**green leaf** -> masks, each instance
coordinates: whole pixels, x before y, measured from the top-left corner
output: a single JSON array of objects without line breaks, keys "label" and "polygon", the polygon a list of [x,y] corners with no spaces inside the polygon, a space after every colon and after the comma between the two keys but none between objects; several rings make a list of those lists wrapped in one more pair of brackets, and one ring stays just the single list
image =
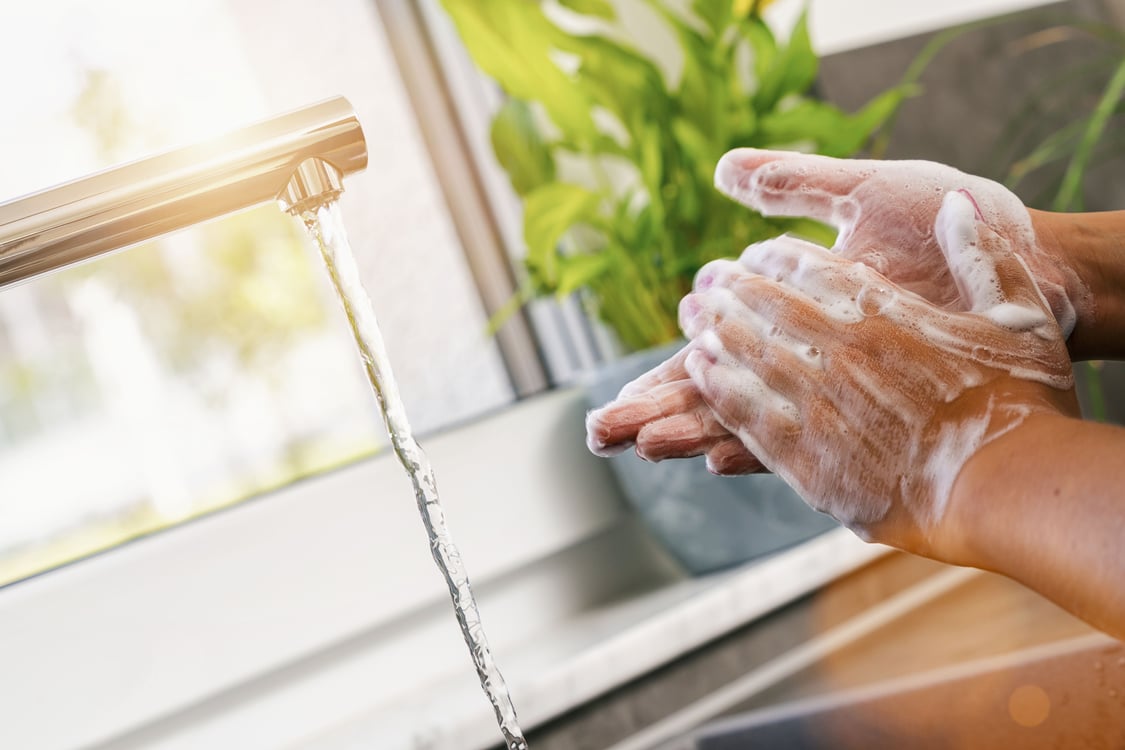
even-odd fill
[{"label": "green leaf", "polygon": [[785,48],[770,61],[769,67],[761,77],[758,89],[754,97],[755,108],[760,112],[766,112],[772,110],[780,100],[790,94],[803,93],[811,86],[816,77],[818,69],[818,58],[812,49],[808,31],[806,10],[800,17]]},{"label": "green leaf", "polygon": [[632,247],[645,248],[656,245],[659,228],[657,223],[652,204],[650,203],[637,212],[635,219],[630,225],[630,231],[632,235]]},{"label": "green leaf", "polygon": [[894,89],[878,96],[856,114],[850,115],[827,103],[816,100],[803,100],[786,110],[763,114],[752,145],[767,147],[788,145],[810,141],[815,144],[816,153],[837,157],[851,156],[862,148],[875,130],[894,112],[904,97],[902,89]]},{"label": "green leaf", "polygon": [[1070,157],[1074,152],[1079,135],[1085,130],[1086,120],[1080,120],[1067,125],[1049,136],[1024,157],[1012,164],[1004,184],[1011,190],[1015,190],[1023,179],[1030,173],[1054,161]]},{"label": "green leaf", "polygon": [[596,220],[601,199],[599,195],[577,185],[556,182],[541,186],[527,195],[524,202],[524,237],[527,247],[526,264],[536,284],[543,290],[554,290],[558,288],[560,279],[558,244],[564,233],[575,224]]},{"label": "green leaf", "polygon": [[864,134],[860,141],[845,155],[850,156],[861,148],[863,141],[889,122],[899,110],[903,101],[917,95],[920,90],[915,84],[906,84],[899,87],[885,91],[866,103],[863,108],[852,115],[852,119],[857,126]]},{"label": "green leaf", "polygon": [[693,0],[692,9],[696,16],[705,22],[712,32],[715,37],[731,22],[734,0]]},{"label": "green leaf", "polygon": [[658,221],[663,221],[662,189],[664,182],[664,167],[663,140],[662,131],[656,126],[650,126],[641,132],[639,145],[639,168],[643,182],[648,192],[650,201]]},{"label": "green leaf", "polygon": [[723,69],[713,56],[713,42],[705,38],[691,28],[681,27],[678,35],[684,54],[682,77],[678,92],[679,115],[688,118],[702,131],[711,134],[725,141],[726,121],[725,114],[730,91],[729,78],[733,73]]},{"label": "green leaf", "polygon": [[769,221],[776,226],[779,234],[789,234],[815,243],[830,249],[835,243],[837,238],[837,231],[832,227],[816,220],[804,218],[773,218]]},{"label": "green leaf", "polygon": [[604,254],[579,253],[559,256],[559,279],[555,295],[560,299],[587,285],[605,273],[609,265],[609,257]]},{"label": "green leaf", "polygon": [[496,80],[507,93],[515,98],[542,103],[554,124],[571,138],[580,142],[593,138],[597,133],[591,113],[588,96],[551,60],[550,53],[561,32],[544,16],[538,2],[494,2],[487,0],[443,0],[443,4],[476,64],[487,74]]},{"label": "green leaf", "polygon": [[490,316],[486,326],[486,336],[493,336],[526,304],[534,297],[534,290],[526,282],[514,293]]},{"label": "green leaf", "polygon": [[568,36],[560,33],[554,42],[558,50],[578,56],[579,64],[575,77],[576,84],[587,98],[588,106],[599,105],[615,115],[633,138],[651,121],[664,117],[671,107],[662,75],[652,62],[633,50],[600,36]]},{"label": "green leaf", "polygon": [[712,175],[715,165],[725,149],[726,145],[709,138],[692,123],[682,118],[678,118],[672,121],[671,132],[684,157],[684,161],[696,170],[697,177],[709,185],[712,180]]},{"label": "green leaf", "polygon": [[616,13],[612,5],[606,0],[559,0],[560,5],[580,14],[595,16],[609,20],[614,20],[616,17]]},{"label": "green leaf", "polygon": [[739,23],[738,28],[739,34],[750,46],[753,67],[754,79],[759,82],[759,91],[761,88],[761,82],[767,75],[772,67],[777,55],[777,43],[772,31],[766,23],[757,15],[752,15]]},{"label": "green leaf", "polygon": [[490,133],[491,142],[498,160],[507,172],[514,188],[519,195],[524,196],[532,190],[555,179],[555,163],[550,150],[534,123],[531,111],[525,102],[517,99],[509,99],[497,113],[493,120]]},{"label": "green leaf", "polygon": [[[732,22],[730,0],[719,2],[697,0],[692,7],[695,15],[705,21],[708,28],[701,29],[698,23],[688,23],[668,4],[662,0],[651,0],[651,5],[664,19],[677,37],[683,52],[683,59],[679,85],[670,95],[672,107],[668,114],[675,112],[678,116],[690,118],[703,132],[714,133],[726,130],[724,114],[727,108],[732,74],[725,60],[728,43],[718,39]],[[649,121],[659,118],[650,116]]]}]

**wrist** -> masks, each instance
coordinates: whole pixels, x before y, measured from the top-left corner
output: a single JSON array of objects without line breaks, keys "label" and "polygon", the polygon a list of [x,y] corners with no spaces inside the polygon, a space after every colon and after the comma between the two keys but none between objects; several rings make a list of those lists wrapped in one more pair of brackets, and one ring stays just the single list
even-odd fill
[{"label": "wrist", "polygon": [[1037,491],[1022,481],[1029,478],[1033,485],[1041,480],[1036,475],[1037,467],[1049,466],[1058,451],[1057,440],[1083,425],[1074,389],[1058,390],[1014,377],[994,388],[975,389],[964,396],[969,413],[988,414],[988,424],[981,444],[963,463],[949,488],[942,521],[933,540],[934,557],[945,562],[994,570],[1009,553],[999,541],[1006,543],[1019,538],[1018,528],[1026,524],[1042,529],[1041,520],[1027,510],[1026,498]]},{"label": "wrist", "polygon": [[1118,426],[1087,422],[1061,414],[1036,414],[983,448],[965,464],[954,485],[949,533],[954,539],[948,561],[990,570],[1017,580],[1085,620],[1120,638],[1125,638],[1125,590],[1119,584],[1125,572],[1125,548],[1119,543],[1125,533],[1125,467],[1119,459],[1125,450],[1125,430]]},{"label": "wrist", "polygon": [[[1118,358],[1125,354],[1125,294],[1121,294],[1125,286],[1125,212],[1084,213],[1078,214],[1039,211],[1028,209],[1044,261],[1053,268],[1050,281],[1060,284],[1067,300],[1074,306],[1075,324],[1068,337],[1067,343],[1072,359]],[[1058,316],[1058,306],[1066,301],[1051,299],[1052,308]],[[1045,273],[1046,269],[1035,269],[1037,277]]]},{"label": "wrist", "polygon": [[1005,562],[1012,554],[1011,546],[1023,538],[1025,525],[1036,526],[1036,520],[1022,507],[1019,484],[1012,482],[1013,472],[1031,456],[1047,453],[1052,433],[1057,433],[1071,418],[1060,414],[1038,413],[1029,416],[1016,426],[986,443],[965,462],[952,486],[942,529],[940,559],[948,563],[1004,572]]}]

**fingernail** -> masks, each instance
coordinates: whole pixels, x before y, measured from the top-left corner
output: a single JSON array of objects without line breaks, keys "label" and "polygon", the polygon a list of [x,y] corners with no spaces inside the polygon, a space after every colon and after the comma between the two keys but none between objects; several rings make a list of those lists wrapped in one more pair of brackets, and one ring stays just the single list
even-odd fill
[{"label": "fingernail", "polygon": [[686,358],[684,364],[685,370],[688,372],[689,376],[697,374],[707,364],[707,359],[705,355],[696,348]]},{"label": "fingernail", "polygon": [[698,326],[696,322],[701,311],[701,306],[694,294],[689,294],[682,299],[679,306],[679,320],[680,326],[684,334],[689,338],[693,338],[698,332]]},{"label": "fingernail", "polygon": [[977,219],[983,222],[984,218],[978,203],[970,192],[967,189],[961,188],[956,191],[965,196],[972,203]]},{"label": "fingernail", "polygon": [[[698,371],[706,367],[716,364],[718,359],[717,354],[709,349],[706,344],[697,339],[692,351],[685,360],[685,368],[690,374],[694,371]],[[710,332],[703,332],[701,339],[707,338]]]},{"label": "fingernail", "polygon": [[717,163],[714,178],[714,184],[720,191],[729,195],[734,192],[745,190],[745,184],[748,173],[741,163],[742,150],[736,149],[723,155]]}]

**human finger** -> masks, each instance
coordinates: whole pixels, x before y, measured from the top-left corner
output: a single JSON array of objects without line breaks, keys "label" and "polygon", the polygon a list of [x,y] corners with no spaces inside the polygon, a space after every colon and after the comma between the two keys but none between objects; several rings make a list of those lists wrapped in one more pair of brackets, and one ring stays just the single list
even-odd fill
[{"label": "human finger", "polygon": [[[718,288],[694,295],[681,306],[688,311],[685,328],[694,338],[695,345],[716,357],[723,356],[740,366],[751,369],[772,389],[786,396],[797,396],[807,388],[810,374],[824,368],[824,358],[818,343],[829,329],[817,326],[806,316],[817,317],[803,302],[788,298],[793,293],[781,285],[760,280],[752,292],[741,292],[754,303],[750,306],[730,288]],[[777,302],[768,301],[766,297],[773,297]]]},{"label": "human finger", "polygon": [[843,244],[859,217],[859,208],[854,195],[857,189],[876,172],[877,163],[867,160],[850,160],[793,152],[740,148],[727,152],[718,163],[715,174],[715,186],[723,193],[743,204],[768,216],[805,217],[815,219],[835,227],[841,233],[837,244]]},{"label": "human finger", "polygon": [[863,306],[872,300],[856,296],[867,286],[884,287],[889,294],[892,288],[887,279],[864,264],[852,259],[842,257],[814,243],[790,236],[782,236],[749,246],[738,259],[742,269],[792,288],[837,320],[847,322],[854,322],[870,314]]},{"label": "human finger", "polygon": [[959,291],[969,309],[986,316],[1002,327],[1022,331],[1033,330],[1053,321],[1049,306],[1020,256],[1014,252],[1009,242],[986,225],[974,198],[966,189],[947,193],[935,221],[935,234]]},{"label": "human finger", "polygon": [[633,397],[665,384],[678,381],[686,380],[688,377],[683,367],[683,361],[687,354],[687,346],[671,357],[625,385],[618,394],[617,399],[624,399]]},{"label": "human finger", "polygon": [[771,468],[769,457],[790,448],[800,432],[801,418],[796,405],[772,389],[749,368],[736,364],[726,357],[717,357],[704,349],[694,349],[685,360],[685,368],[720,422],[740,440],[747,450],[767,468]]},{"label": "human finger", "polygon": [[706,453],[706,466],[711,473],[722,476],[737,476],[767,472],[760,460],[744,445],[740,439],[728,433],[728,437],[718,440]]},{"label": "human finger", "polygon": [[730,435],[716,420],[708,407],[701,400],[699,408],[686,413],[677,414],[648,423],[639,432],[636,439],[636,453],[643,459],[654,462],[670,458],[684,458],[702,455],[712,448],[716,442]]},{"label": "human finger", "polygon": [[758,337],[776,347],[784,347],[812,364],[819,365],[820,342],[831,344],[841,324],[853,323],[880,312],[893,303],[898,294],[897,288],[883,277],[859,263],[839,258],[817,245],[793,238],[782,237],[749,248],[737,264],[718,267],[707,288],[688,295],[680,303],[680,326],[690,338],[726,317],[729,322],[754,328]]},{"label": "human finger", "polygon": [[689,378],[656,386],[652,389],[623,399],[618,399],[603,407],[589,412],[586,419],[587,443],[590,450],[597,455],[610,456],[619,454],[635,443],[638,434],[646,424],[673,415],[692,411],[702,405],[701,395]]}]

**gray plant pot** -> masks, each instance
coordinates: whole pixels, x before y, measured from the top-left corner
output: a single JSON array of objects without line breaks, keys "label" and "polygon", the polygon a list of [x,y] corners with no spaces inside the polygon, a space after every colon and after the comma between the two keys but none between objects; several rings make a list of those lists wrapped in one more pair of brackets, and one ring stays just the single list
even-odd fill
[{"label": "gray plant pot", "polygon": [[[772,474],[741,477],[716,477],[707,471],[704,458],[670,460],[654,464],[643,461],[631,452],[608,459],[624,496],[660,543],[692,574],[699,575],[735,565],[798,544],[839,525],[830,517],[812,510],[784,482]],[[592,409],[614,399],[622,386],[669,357],[684,344],[680,343],[646,351],[606,365],[586,378],[586,392]]]}]

